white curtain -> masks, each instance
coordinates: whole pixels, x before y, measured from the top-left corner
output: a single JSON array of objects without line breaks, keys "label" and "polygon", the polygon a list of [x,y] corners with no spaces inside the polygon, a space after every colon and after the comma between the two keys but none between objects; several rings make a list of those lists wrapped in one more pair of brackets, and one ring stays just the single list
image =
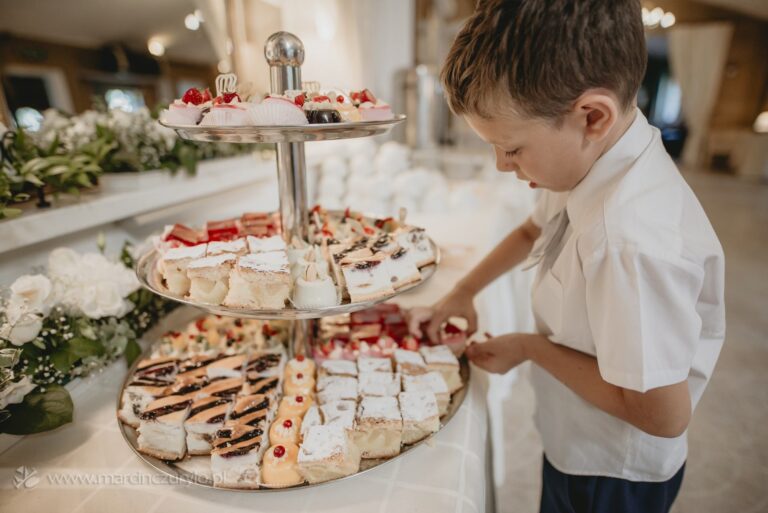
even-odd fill
[{"label": "white curtain", "polygon": [[730,23],[712,23],[710,24],[682,24],[669,30],[669,59],[672,72],[682,90],[682,110],[688,129],[688,134],[683,151],[682,160],[684,165],[692,167],[702,165],[707,134],[711,116],[717,98],[730,45],[733,29]]}]

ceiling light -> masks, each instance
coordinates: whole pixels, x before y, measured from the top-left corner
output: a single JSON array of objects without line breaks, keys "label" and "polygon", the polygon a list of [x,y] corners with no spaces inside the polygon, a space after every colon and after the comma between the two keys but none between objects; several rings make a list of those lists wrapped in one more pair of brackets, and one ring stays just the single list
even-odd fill
[{"label": "ceiling light", "polygon": [[666,12],[662,17],[660,21],[660,26],[663,28],[668,28],[674,25],[676,21],[676,19],[675,15],[671,12]]},{"label": "ceiling light", "polygon": [[661,20],[664,15],[664,10],[660,7],[656,7],[651,10],[648,17],[649,25],[654,26],[660,23]]},{"label": "ceiling light", "polygon": [[201,23],[204,22],[204,18],[201,10],[196,8],[193,14]]},{"label": "ceiling light", "polygon": [[758,115],[753,125],[754,131],[760,133],[768,133],[768,111],[764,111]]},{"label": "ceiling light", "polygon": [[199,29],[200,25],[200,21],[195,14],[188,14],[184,20],[185,27],[191,31],[195,31]]},{"label": "ceiling light", "polygon": [[153,55],[159,57],[163,56],[165,52],[165,45],[161,41],[156,38],[150,38],[147,45],[148,51]]}]

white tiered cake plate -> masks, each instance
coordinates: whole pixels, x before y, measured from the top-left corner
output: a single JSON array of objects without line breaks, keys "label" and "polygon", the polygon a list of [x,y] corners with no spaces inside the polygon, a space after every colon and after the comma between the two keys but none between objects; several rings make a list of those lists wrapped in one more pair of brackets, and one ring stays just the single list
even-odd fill
[{"label": "white tiered cake plate", "polygon": [[[122,422],[118,416],[117,420],[121,433],[128,444],[138,457],[155,470],[172,478],[173,482],[195,484],[203,487],[214,488],[210,467],[210,456],[188,456],[180,461],[166,461],[141,453],[138,448],[138,433],[136,429]],[[361,460],[360,470],[354,474],[334,480],[313,484],[304,483],[300,485],[284,488],[270,488],[264,487],[252,489],[222,488],[216,489],[238,492],[262,493],[267,492],[282,492],[321,486],[352,478],[389,462],[393,461],[422,444],[429,442],[437,433],[435,433],[416,443],[402,446],[400,455],[387,459],[365,459]],[[458,411],[464,400],[470,383],[470,367],[465,356],[460,360],[460,374],[464,386],[451,396],[448,412],[440,419],[440,430],[444,429]],[[151,347],[137,359],[129,370],[117,398],[117,412],[121,406],[122,390],[130,381],[139,362],[151,354]]]},{"label": "white tiered cake plate", "polygon": [[207,142],[248,143],[289,143],[344,139],[364,137],[383,134],[387,132],[395,125],[405,120],[407,116],[400,114],[389,120],[333,123],[321,124],[311,124],[299,126],[213,126],[160,124],[176,131],[181,138],[189,140]]}]

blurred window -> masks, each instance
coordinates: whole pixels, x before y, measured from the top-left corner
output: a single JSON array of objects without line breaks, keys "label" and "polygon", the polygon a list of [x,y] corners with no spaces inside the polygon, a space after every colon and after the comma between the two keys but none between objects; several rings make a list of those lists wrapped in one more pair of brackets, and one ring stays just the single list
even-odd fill
[{"label": "blurred window", "polygon": [[106,103],[109,109],[120,109],[128,112],[132,112],[137,110],[145,105],[144,97],[140,90],[134,89],[108,89],[105,94]]}]

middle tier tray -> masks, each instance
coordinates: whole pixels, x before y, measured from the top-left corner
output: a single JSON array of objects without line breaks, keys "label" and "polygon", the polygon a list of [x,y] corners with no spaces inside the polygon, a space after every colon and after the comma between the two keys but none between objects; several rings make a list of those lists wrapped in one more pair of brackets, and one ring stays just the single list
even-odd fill
[{"label": "middle tier tray", "polygon": [[430,242],[435,256],[435,263],[420,268],[422,279],[417,282],[404,286],[391,295],[381,297],[375,300],[360,302],[343,302],[337,306],[311,309],[296,309],[291,304],[282,309],[245,309],[209,304],[193,301],[187,298],[174,295],[163,285],[163,281],[158,269],[158,263],[160,256],[157,250],[153,249],[144,254],[139,258],[136,270],[138,278],[143,285],[154,293],[171,300],[195,307],[213,314],[265,320],[276,319],[294,320],[319,318],[362,310],[419,287],[435,274],[440,261],[440,252],[438,247],[430,238]]}]

